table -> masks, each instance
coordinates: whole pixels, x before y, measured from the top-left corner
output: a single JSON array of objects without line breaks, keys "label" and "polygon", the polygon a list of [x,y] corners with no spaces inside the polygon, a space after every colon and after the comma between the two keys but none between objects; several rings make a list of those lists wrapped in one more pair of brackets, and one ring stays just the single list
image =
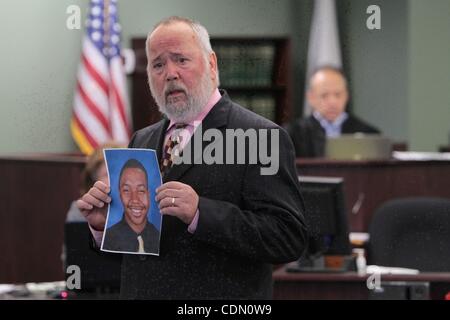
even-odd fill
[{"label": "table", "polygon": [[[367,280],[368,276],[359,276],[356,272],[334,273],[295,273],[289,272],[283,267],[274,271],[273,275],[274,285],[274,290],[273,295],[274,299],[328,300],[333,299],[351,300],[354,299],[361,300],[369,299],[371,292],[367,286]],[[443,300],[445,296],[450,290],[450,272],[447,273],[422,273],[415,275],[381,275],[381,282],[404,282],[405,284],[412,283],[429,283],[430,299]]]}]

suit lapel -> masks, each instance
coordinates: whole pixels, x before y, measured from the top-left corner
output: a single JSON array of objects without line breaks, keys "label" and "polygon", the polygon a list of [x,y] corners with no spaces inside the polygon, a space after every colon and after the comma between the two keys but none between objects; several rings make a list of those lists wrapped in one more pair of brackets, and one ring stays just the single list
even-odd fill
[{"label": "suit lapel", "polygon": [[312,137],[313,144],[312,142],[313,154],[314,156],[318,156],[320,157],[324,156],[325,151],[326,137],[325,131],[318,121],[315,117],[311,115],[310,118],[311,118],[312,132],[311,139]]},{"label": "suit lapel", "polygon": [[[188,144],[186,145],[185,150],[190,147],[191,153],[191,160],[188,165],[184,163],[173,166],[163,179],[163,182],[174,180],[178,180],[189,170],[193,167],[195,160],[201,158],[205,146],[211,142],[203,142],[203,134],[206,130],[214,128],[220,128],[227,125],[228,115],[231,106],[231,102],[226,92],[221,90],[222,97],[216,105],[211,110],[204,119],[201,124],[201,131],[199,126],[194,133]],[[202,144],[201,154],[194,154],[196,140]]]}]

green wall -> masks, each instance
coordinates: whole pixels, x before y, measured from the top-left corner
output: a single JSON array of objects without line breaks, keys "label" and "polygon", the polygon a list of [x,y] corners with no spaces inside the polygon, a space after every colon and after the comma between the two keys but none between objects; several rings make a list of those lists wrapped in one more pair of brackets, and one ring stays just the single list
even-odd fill
[{"label": "green wall", "polygon": [[[353,95],[353,109],[355,113],[372,122],[382,129],[384,133],[398,141],[408,141],[410,150],[423,151],[437,151],[439,146],[449,144],[450,120],[450,1],[444,0],[423,1],[419,0],[377,0],[339,1],[348,16],[344,19],[347,38],[343,39],[347,46],[347,58],[350,64],[351,87]],[[366,9],[369,4],[378,4],[381,10],[382,29],[370,31],[365,27]]]},{"label": "green wall", "polygon": [[76,31],[69,31],[66,27],[66,9],[68,5],[82,3],[75,0],[38,0],[0,0],[1,7],[0,14],[0,54],[0,152],[69,151],[75,148],[71,140],[68,129],[75,72],[80,49],[81,33]]},{"label": "green wall", "polygon": [[[345,15],[341,32],[343,47],[343,54],[350,79],[352,110],[355,114],[375,125],[386,135],[397,141],[406,141],[408,137],[408,70],[408,11],[407,0],[346,0],[340,2],[340,13]],[[365,11],[369,5],[379,5],[381,12],[381,30],[369,30],[366,26],[368,15]]]},{"label": "green wall", "polygon": [[139,0],[125,1],[121,0],[120,5],[120,16],[124,29],[123,35],[126,40],[134,36],[146,35],[161,18],[173,15],[184,16],[198,20],[206,27],[212,36],[223,35],[286,35],[290,33],[290,0],[195,0],[167,0],[159,1]]},{"label": "green wall", "polygon": [[[345,60],[351,80],[353,112],[380,127],[386,134],[398,141],[409,141],[412,150],[436,150],[437,146],[448,143],[450,112],[450,0],[435,0],[427,2],[420,0],[337,0],[342,26],[342,40]],[[82,30],[71,31],[66,28],[66,8],[73,3],[82,7],[82,21],[86,16],[87,0],[0,0],[0,53],[0,153],[21,152],[68,152],[77,150],[69,133],[69,125],[76,69],[79,60]],[[207,26],[213,36],[254,35],[293,36],[293,61],[295,93],[303,89],[304,81],[303,74],[312,5],[312,0],[226,0],[170,0],[160,1],[138,0],[121,0],[120,5],[120,16],[124,32],[124,43],[127,47],[133,36],[144,36],[160,18],[175,14],[195,18]],[[365,24],[367,18],[366,9],[369,4],[378,4],[382,11],[382,30],[368,31]],[[301,93],[294,96],[294,105],[299,111],[302,104]]]},{"label": "green wall", "polygon": [[[82,30],[67,30],[66,25],[66,8],[73,4],[81,6],[83,23],[86,16],[87,0],[0,0],[0,40],[0,153],[23,152],[68,152],[77,150],[70,135],[69,126],[76,70],[80,55]],[[207,26],[212,35],[287,35],[290,31],[290,0],[231,0],[223,1],[201,0],[169,0],[159,1],[137,0],[121,1],[120,2],[120,17],[124,33],[124,44],[128,46],[131,36],[145,36],[154,24],[163,17],[176,14],[197,19]]]},{"label": "green wall", "polygon": [[429,1],[413,0],[410,2],[409,31],[410,52],[408,61],[410,74],[409,83],[409,115],[408,120],[409,132],[412,148],[416,150],[435,151],[437,146],[450,144],[450,16],[450,0],[437,0]]}]

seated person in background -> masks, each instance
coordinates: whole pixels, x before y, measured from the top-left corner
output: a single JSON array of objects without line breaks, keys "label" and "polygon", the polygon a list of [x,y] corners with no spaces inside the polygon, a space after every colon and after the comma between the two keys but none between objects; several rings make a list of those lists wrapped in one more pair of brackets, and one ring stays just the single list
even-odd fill
[{"label": "seated person in background", "polygon": [[[113,142],[109,142],[102,145],[95,149],[93,153],[88,157],[87,162],[82,174],[81,181],[82,186],[80,191],[80,195],[82,195],[89,191],[89,190],[94,184],[94,182],[99,180],[105,183],[109,182],[107,172],[106,165],[104,160],[103,149],[114,148],[122,148],[127,147]],[[74,222],[87,221],[75,204],[77,201],[73,201],[69,210],[66,218],[66,222]]]},{"label": "seated person in background", "polygon": [[341,70],[331,67],[321,67],[313,73],[309,81],[307,95],[308,102],[313,107],[313,113],[309,117],[297,120],[286,127],[295,147],[295,152],[297,157],[323,157],[325,152],[325,143],[327,137],[336,137],[342,134],[355,133],[359,132],[363,133],[376,134],[381,132],[377,129],[345,111],[349,96],[346,80]]}]

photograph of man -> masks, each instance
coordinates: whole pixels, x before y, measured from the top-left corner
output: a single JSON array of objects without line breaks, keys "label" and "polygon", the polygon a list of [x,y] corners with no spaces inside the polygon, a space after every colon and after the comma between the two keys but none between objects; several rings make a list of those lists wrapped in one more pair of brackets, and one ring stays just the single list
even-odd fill
[{"label": "photograph of man", "polygon": [[159,231],[149,222],[147,218],[150,206],[150,193],[148,187],[148,179],[147,172],[143,165],[137,159],[129,159],[123,166],[120,172],[119,179],[119,191],[120,197],[123,207],[123,214],[122,219],[111,227],[106,229],[103,243],[102,250],[133,253],[146,253],[159,254]]}]

